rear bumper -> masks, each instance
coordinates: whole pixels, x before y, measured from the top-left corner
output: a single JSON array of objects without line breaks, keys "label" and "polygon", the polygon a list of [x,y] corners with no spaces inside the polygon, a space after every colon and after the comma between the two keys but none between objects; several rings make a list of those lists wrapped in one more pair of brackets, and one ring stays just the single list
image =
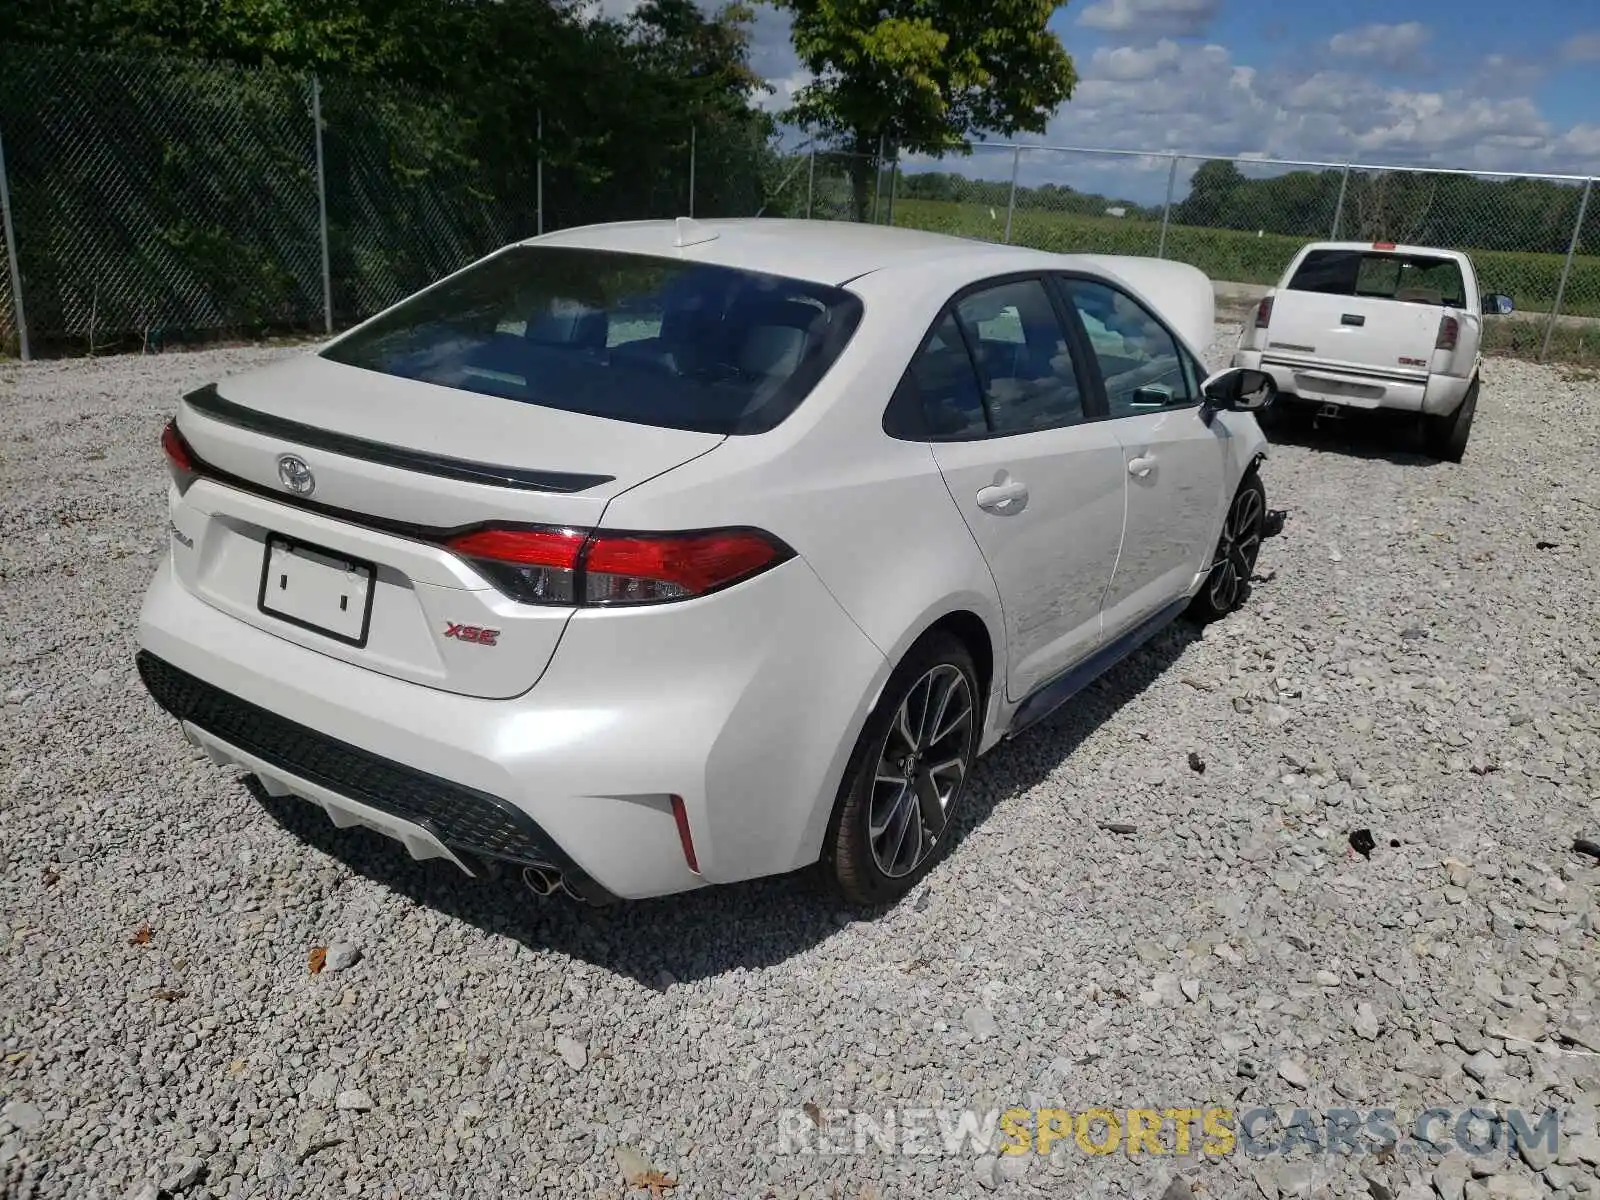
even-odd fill
[{"label": "rear bumper", "polygon": [[[139,630],[141,673],[159,703],[214,755],[260,774],[269,790],[291,793],[321,805],[337,822],[366,824],[401,841],[418,857],[442,855],[468,867],[474,855],[557,865],[594,897],[639,898],[790,870],[816,859],[846,758],[888,665],[800,560],[715,596],[646,612],[585,611],[573,619],[555,658],[534,690],[514,699],[485,701],[387,677],[275,637],[212,608],[184,588],[164,563],[147,593]],[[687,866],[671,807],[673,794],[684,799],[700,872]]]},{"label": "rear bumper", "polygon": [[1438,414],[1453,412],[1464,398],[1469,380],[1434,373],[1422,378],[1350,373],[1312,364],[1298,364],[1267,356],[1258,350],[1242,349],[1235,352],[1233,366],[1265,371],[1273,377],[1281,395],[1312,403],[1364,410],[1388,410],[1404,412]]},{"label": "rear bumper", "polygon": [[271,794],[295,794],[319,804],[338,826],[363,825],[403,843],[415,859],[445,858],[469,874],[477,874],[472,859],[482,856],[520,865],[548,864],[561,870],[576,894],[598,903],[615,898],[581,872],[571,858],[525,813],[497,797],[462,786],[352,746],[252,704],[183,671],[145,650],[135,656],[141,679],[157,704],[182,724],[187,735],[217,760],[254,772]]}]

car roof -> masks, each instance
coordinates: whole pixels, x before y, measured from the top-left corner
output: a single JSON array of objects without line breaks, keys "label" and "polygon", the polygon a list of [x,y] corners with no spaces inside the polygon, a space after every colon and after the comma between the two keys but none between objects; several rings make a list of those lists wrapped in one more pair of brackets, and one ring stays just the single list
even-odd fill
[{"label": "car roof", "polygon": [[835,286],[887,268],[924,266],[965,256],[1015,262],[1019,271],[1045,257],[1061,263],[1061,256],[1042,256],[1039,251],[912,229],[846,222],[765,218],[738,218],[691,221],[687,219],[626,222],[575,227],[530,239],[523,244],[572,247],[670,257],[761,272]]}]

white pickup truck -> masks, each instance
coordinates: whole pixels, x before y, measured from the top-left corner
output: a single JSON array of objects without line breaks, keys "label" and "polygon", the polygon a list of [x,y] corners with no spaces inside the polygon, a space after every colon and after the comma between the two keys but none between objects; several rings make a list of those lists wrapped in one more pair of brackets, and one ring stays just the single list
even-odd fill
[{"label": "white pickup truck", "polygon": [[1504,294],[1480,294],[1475,270],[1466,253],[1386,243],[1322,242],[1307,245],[1293,259],[1276,288],[1263,297],[1233,359],[1233,366],[1262,370],[1272,375],[1279,389],[1279,405],[1312,404],[1322,416],[1343,415],[1348,409],[1386,409],[1418,414],[1428,452],[1448,461],[1460,461],[1467,444],[1476,407],[1483,317],[1511,313],[1512,300]]}]

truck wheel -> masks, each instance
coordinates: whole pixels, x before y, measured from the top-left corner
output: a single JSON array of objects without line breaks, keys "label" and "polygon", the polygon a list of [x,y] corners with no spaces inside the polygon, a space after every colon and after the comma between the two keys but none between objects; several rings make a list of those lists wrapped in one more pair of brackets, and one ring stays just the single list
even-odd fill
[{"label": "truck wheel", "polygon": [[1452,413],[1427,417],[1424,431],[1426,447],[1430,455],[1443,461],[1459,463],[1462,459],[1470,436],[1479,388],[1479,381],[1475,376],[1460,406]]}]

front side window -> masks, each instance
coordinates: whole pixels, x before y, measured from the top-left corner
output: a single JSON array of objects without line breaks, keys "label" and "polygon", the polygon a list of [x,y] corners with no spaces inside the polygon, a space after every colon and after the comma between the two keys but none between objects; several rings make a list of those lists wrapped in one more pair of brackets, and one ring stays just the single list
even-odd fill
[{"label": "front side window", "polygon": [[967,332],[976,356],[992,433],[1000,434],[1027,432],[1073,424],[1084,420],[1083,396],[1065,332],[1042,281],[1033,279],[1005,283],[963,296],[956,304],[956,314]]},{"label": "front side window", "polygon": [[1143,306],[1121,291],[1103,282],[1072,277],[1061,282],[1078,312],[1105,381],[1109,417],[1124,417],[1196,403],[1198,392],[1193,365],[1174,337]]},{"label": "front side window", "polygon": [[323,349],[324,358],[360,368],[541,406],[643,424],[724,434],[756,433],[774,427],[806,397],[846,345],[860,320],[861,302],[841,289],[727,267],[648,256],[564,247],[519,246],[492,256]]}]

